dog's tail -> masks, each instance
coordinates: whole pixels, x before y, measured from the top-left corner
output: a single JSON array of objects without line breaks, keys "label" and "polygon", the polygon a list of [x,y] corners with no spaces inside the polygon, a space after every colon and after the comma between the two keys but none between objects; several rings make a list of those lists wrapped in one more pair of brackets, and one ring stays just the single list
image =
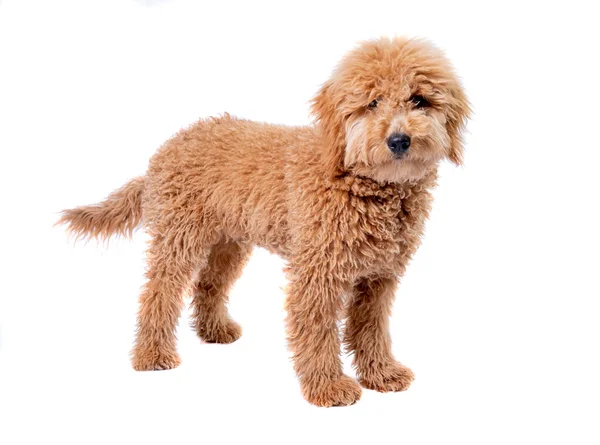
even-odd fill
[{"label": "dog's tail", "polygon": [[68,232],[74,235],[76,240],[94,238],[104,241],[114,234],[130,237],[142,219],[142,197],[145,186],[145,177],[139,177],[132,180],[119,189],[112,193],[101,203],[62,211],[61,216],[56,225],[66,224]]}]

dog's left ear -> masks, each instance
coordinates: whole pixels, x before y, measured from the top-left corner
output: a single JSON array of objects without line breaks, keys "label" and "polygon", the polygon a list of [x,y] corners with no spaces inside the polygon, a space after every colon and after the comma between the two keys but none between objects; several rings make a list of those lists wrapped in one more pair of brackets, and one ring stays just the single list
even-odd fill
[{"label": "dog's left ear", "polygon": [[448,156],[453,163],[458,166],[462,165],[463,161],[463,135],[467,122],[471,115],[472,110],[468,100],[459,82],[450,89],[449,94],[451,99],[448,107],[446,128],[450,137],[450,148]]},{"label": "dog's left ear", "polygon": [[335,85],[333,81],[329,79],[321,88],[311,101],[311,112],[315,118],[315,124],[323,139],[323,143],[322,152],[324,156],[323,163],[333,177],[343,172],[343,162],[345,146],[344,114],[342,109],[344,101],[344,96]]}]

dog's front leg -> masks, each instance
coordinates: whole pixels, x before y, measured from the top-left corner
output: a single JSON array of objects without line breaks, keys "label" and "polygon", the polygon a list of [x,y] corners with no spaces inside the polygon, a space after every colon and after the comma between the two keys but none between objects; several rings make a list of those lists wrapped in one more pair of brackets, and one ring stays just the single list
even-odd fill
[{"label": "dog's front leg", "polygon": [[343,374],[340,356],[340,343],[337,326],[342,306],[341,299],[344,289],[344,284],[333,276],[326,266],[316,267],[307,265],[302,267],[296,264],[290,268],[289,274],[290,280],[286,305],[287,315],[288,340],[293,356],[295,370],[300,380],[303,395],[310,403],[321,406],[351,405],[361,397],[361,388],[355,380]]},{"label": "dog's front leg", "polygon": [[391,350],[391,341],[388,328],[388,321],[398,281],[393,277],[361,279],[354,287],[347,308],[347,319],[344,337],[344,341],[350,351],[354,352],[354,362],[360,382],[364,387],[382,392],[391,391],[401,391],[407,389],[414,378],[412,371],[395,360]]}]

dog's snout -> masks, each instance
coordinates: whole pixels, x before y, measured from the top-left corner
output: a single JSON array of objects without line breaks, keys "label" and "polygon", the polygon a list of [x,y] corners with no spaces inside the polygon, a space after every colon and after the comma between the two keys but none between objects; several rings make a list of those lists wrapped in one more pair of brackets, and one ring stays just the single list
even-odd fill
[{"label": "dog's snout", "polygon": [[388,138],[387,143],[390,150],[396,155],[402,154],[408,151],[411,143],[411,137],[404,133],[394,133]]}]

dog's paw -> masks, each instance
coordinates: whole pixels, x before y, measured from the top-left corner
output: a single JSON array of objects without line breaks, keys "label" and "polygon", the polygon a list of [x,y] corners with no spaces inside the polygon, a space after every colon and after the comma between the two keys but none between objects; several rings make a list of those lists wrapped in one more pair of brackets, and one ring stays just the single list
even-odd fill
[{"label": "dog's paw", "polygon": [[316,384],[310,384],[302,383],[302,391],[304,396],[307,401],[317,406],[327,407],[338,406],[345,406],[353,404],[360,399],[362,391],[359,384],[353,379],[343,374],[341,377],[335,380],[330,380]]},{"label": "dog's paw", "polygon": [[227,344],[232,343],[241,338],[242,330],[239,324],[232,320],[226,320],[228,322],[214,326],[209,329],[199,329],[198,334],[201,339],[208,343],[214,343]]},{"label": "dog's paw", "polygon": [[377,370],[371,370],[367,373],[362,374],[359,380],[360,383],[363,387],[381,392],[402,391],[407,390],[414,379],[414,374],[409,368],[398,363],[391,363],[376,369]]},{"label": "dog's paw", "polygon": [[132,366],[137,371],[166,370],[175,368],[180,365],[181,361],[179,355],[175,352],[168,352],[152,350],[142,351],[134,350],[132,356]]}]

